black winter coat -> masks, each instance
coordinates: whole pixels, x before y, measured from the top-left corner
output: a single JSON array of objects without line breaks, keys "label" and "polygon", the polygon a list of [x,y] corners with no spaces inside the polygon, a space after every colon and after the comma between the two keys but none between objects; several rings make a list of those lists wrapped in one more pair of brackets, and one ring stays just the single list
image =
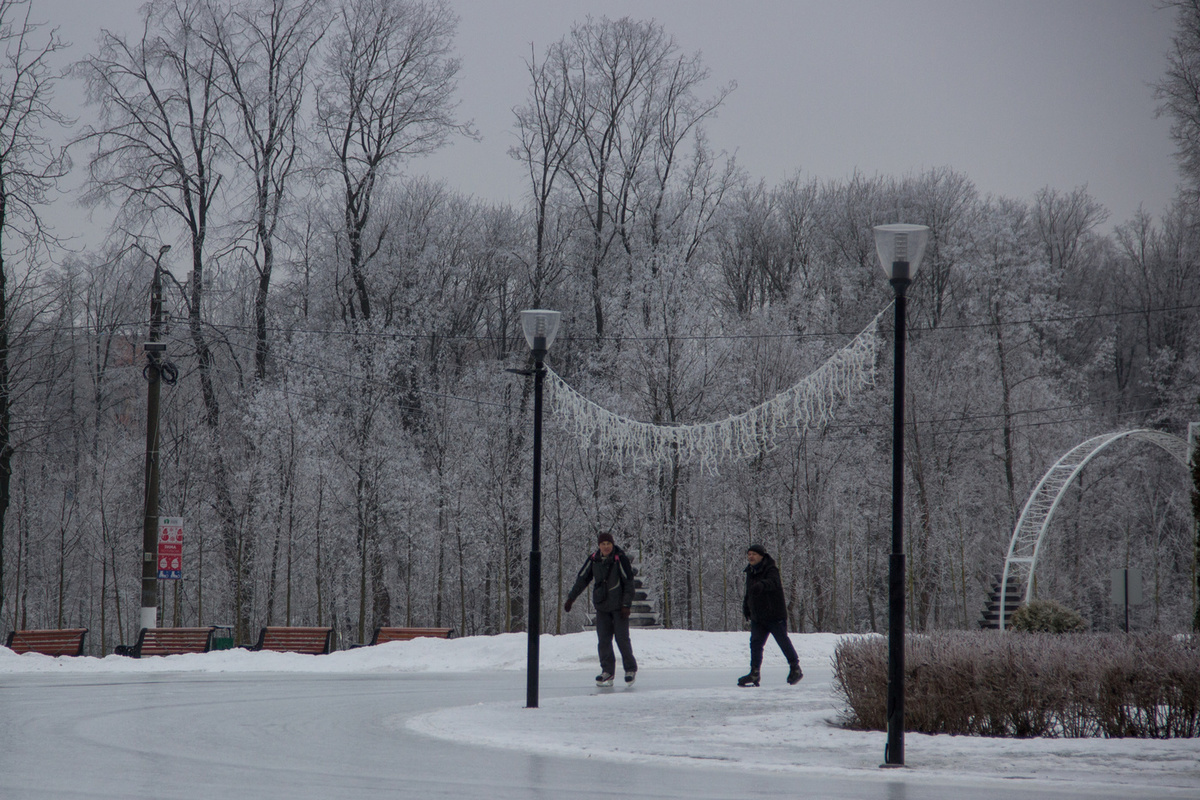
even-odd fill
[{"label": "black winter coat", "polygon": [[622,549],[614,545],[612,553],[606,559],[598,550],[589,556],[580,569],[575,583],[568,595],[568,599],[573,602],[594,579],[595,583],[592,598],[594,608],[598,611],[614,612],[623,607],[631,607],[634,599],[635,589],[634,576],[637,572],[633,567],[630,559]]},{"label": "black winter coat", "polygon": [[743,612],[745,617],[755,622],[768,624],[787,618],[787,611],[780,573],[773,558],[765,554],[758,565],[749,565],[745,568],[746,578],[746,586],[743,605]]}]

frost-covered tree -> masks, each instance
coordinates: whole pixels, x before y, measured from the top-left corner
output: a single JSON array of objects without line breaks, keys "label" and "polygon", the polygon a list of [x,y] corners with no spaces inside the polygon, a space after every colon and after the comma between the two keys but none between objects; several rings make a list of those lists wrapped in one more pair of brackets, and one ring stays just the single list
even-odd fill
[{"label": "frost-covered tree", "polygon": [[22,435],[15,429],[14,404],[19,396],[19,380],[23,369],[21,347],[25,337],[23,329],[28,324],[31,282],[53,239],[41,211],[69,165],[64,154],[52,144],[53,129],[67,123],[67,117],[54,103],[55,74],[49,62],[65,45],[54,30],[48,31],[32,18],[32,0],[0,0],[0,45],[3,49],[3,60],[0,64],[0,614],[7,598],[5,552],[6,519],[12,496],[13,458]]},{"label": "frost-covered tree", "polygon": [[1168,66],[1165,76],[1155,85],[1156,97],[1160,102],[1158,113],[1171,119],[1171,134],[1176,146],[1176,154],[1181,172],[1186,182],[1186,190],[1194,196],[1200,191],[1200,3],[1195,0],[1169,0],[1162,5],[1176,11],[1176,30],[1168,56]]},{"label": "frost-covered tree", "polygon": [[308,100],[310,61],[323,33],[328,3],[324,0],[258,0],[253,3],[214,3],[209,6],[203,40],[219,59],[222,68],[218,76],[220,91],[227,99],[232,159],[246,169],[245,206],[251,233],[250,253],[257,277],[253,304],[255,331],[255,376],[264,379],[269,351],[267,310],[272,279],[275,274],[279,229],[296,174],[302,166],[302,134],[304,103]]},{"label": "frost-covered tree", "polygon": [[374,205],[386,179],[410,158],[439,149],[453,133],[469,133],[469,126],[454,119],[459,61],[451,55],[457,19],[444,1],[422,3],[411,0],[345,0],[331,26],[325,58],[317,78],[317,128],[340,186],[338,207],[343,216],[347,288],[343,291],[349,317],[366,320],[372,316],[370,265],[381,244],[382,229],[377,227],[371,238]]},{"label": "frost-covered tree", "polygon": [[131,231],[159,225],[183,230],[191,271],[185,289],[189,337],[196,361],[211,456],[211,477],[234,605],[232,611],[238,642],[249,641],[252,609],[254,544],[240,527],[221,424],[222,400],[208,320],[206,290],[212,286],[213,251],[227,158],[227,132],[220,112],[222,63],[202,35],[209,16],[203,0],[161,0],[145,5],[141,37],[131,40],[110,32],[102,33],[98,52],[79,63],[76,70],[87,82],[91,102],[99,109],[99,121],[85,129],[78,142],[90,148],[88,200],[93,203],[117,203],[119,224]]}]

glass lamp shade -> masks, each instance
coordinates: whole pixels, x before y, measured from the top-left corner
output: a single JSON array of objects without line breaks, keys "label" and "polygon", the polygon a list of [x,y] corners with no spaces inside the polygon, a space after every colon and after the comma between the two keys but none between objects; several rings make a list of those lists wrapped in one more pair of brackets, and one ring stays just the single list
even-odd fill
[{"label": "glass lamp shade", "polygon": [[556,311],[540,310],[525,310],[521,312],[521,318],[524,335],[531,350],[535,352],[541,351],[543,353],[549,350],[558,331],[561,319],[561,313]]},{"label": "glass lamp shade", "polygon": [[[904,279],[911,280],[915,277],[929,238],[930,230],[927,226],[911,224],[888,224],[874,227],[877,252],[882,266],[889,280]],[[907,263],[907,275],[896,274],[895,264]]]}]

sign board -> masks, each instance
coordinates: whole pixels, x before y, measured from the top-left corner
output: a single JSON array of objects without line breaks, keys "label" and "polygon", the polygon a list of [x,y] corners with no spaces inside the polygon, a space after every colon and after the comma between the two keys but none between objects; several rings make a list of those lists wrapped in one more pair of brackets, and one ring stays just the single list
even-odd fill
[{"label": "sign board", "polygon": [[160,517],[158,527],[158,550],[157,554],[158,564],[158,579],[163,580],[177,580],[182,578],[182,555],[184,519],[172,517]]},{"label": "sign board", "polygon": [[1115,569],[1110,572],[1112,584],[1111,600],[1115,605],[1122,606],[1129,605],[1134,607],[1143,603],[1143,588],[1142,573],[1140,569]]}]

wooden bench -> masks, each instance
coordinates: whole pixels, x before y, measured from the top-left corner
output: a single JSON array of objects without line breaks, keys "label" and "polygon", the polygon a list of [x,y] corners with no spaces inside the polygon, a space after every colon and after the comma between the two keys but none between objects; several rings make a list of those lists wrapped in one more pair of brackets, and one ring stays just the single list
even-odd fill
[{"label": "wooden bench", "polygon": [[375,645],[395,641],[407,641],[412,639],[424,637],[441,638],[454,638],[456,632],[451,628],[427,628],[405,627],[380,627],[375,630],[370,645]]},{"label": "wooden bench", "polygon": [[211,650],[213,633],[217,626],[204,626],[184,628],[142,628],[135,645],[118,647],[114,652],[119,655],[124,655],[139,658],[147,656],[160,656],[195,653],[205,653]]},{"label": "wooden bench", "polygon": [[16,630],[9,632],[4,645],[18,654],[32,652],[52,656],[83,656],[84,641],[88,628],[75,628],[75,629],[39,630]]},{"label": "wooden bench", "polygon": [[257,644],[250,649],[259,651],[294,652],[308,654],[329,654],[333,649],[333,627],[263,627]]}]

